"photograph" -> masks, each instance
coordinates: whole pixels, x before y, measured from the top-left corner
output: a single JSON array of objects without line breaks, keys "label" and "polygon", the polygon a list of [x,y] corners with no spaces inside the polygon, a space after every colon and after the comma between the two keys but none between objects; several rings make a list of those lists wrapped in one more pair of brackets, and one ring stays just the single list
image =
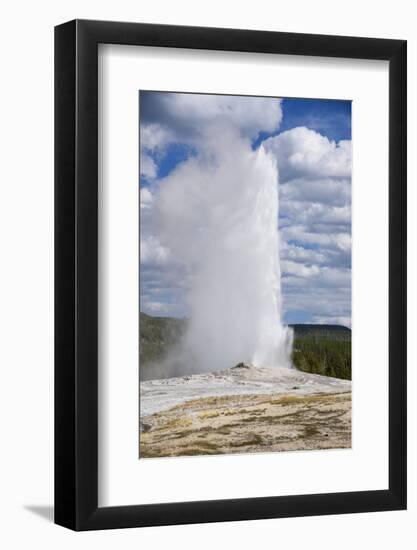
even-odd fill
[{"label": "photograph", "polygon": [[347,100],[238,96],[140,90],[139,94],[140,176],[140,257],[139,458],[168,457],[351,448],[351,101]]}]

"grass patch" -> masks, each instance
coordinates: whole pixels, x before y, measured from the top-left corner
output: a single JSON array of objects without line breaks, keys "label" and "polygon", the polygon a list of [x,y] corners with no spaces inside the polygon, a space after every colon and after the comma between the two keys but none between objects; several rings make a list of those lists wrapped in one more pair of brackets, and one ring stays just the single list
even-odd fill
[{"label": "grass patch", "polygon": [[263,442],[263,440],[259,435],[255,434],[250,434],[252,435],[248,438],[231,444],[229,445],[234,448],[239,447],[244,447],[248,446],[261,445]]},{"label": "grass patch", "polygon": [[313,437],[320,434],[320,431],[314,426],[306,426],[304,429],[304,437]]},{"label": "grass patch", "polygon": [[271,400],[271,404],[274,405],[286,405],[297,404],[301,402],[304,402],[305,398],[303,397],[297,396],[293,396],[287,395],[289,396],[283,396],[277,399]]}]

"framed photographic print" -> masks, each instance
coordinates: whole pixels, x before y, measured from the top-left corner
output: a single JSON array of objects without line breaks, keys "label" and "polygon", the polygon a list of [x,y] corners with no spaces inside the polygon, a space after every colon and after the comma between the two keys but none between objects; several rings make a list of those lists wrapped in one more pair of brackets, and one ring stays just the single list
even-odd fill
[{"label": "framed photographic print", "polygon": [[406,508],[406,41],[394,40],[76,20],[55,28],[55,522],[75,530],[83,530],[392,510]]}]

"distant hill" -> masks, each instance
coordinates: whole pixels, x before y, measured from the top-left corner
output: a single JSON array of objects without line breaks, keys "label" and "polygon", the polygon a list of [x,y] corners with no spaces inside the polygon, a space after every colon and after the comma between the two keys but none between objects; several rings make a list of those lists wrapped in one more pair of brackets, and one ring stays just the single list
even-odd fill
[{"label": "distant hill", "polygon": [[324,324],[290,324],[289,326],[294,329],[294,334],[295,338],[303,338],[307,337],[324,339],[349,341],[351,338],[351,329],[342,325]]},{"label": "distant hill", "polygon": [[186,328],[187,320],[167,317],[156,317],[140,312],[139,328],[140,336],[140,361],[142,366],[148,363],[154,363],[162,360],[166,354],[168,350],[175,346],[179,341]]}]

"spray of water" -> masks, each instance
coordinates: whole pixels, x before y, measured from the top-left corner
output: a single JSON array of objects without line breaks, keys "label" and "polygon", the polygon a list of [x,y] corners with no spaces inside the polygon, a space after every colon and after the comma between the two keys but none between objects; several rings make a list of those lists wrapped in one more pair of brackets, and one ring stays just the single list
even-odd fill
[{"label": "spray of water", "polygon": [[205,128],[203,153],[180,165],[161,185],[157,200],[161,240],[187,272],[190,322],[181,345],[181,362],[184,366],[184,372],[206,372],[232,367],[241,361],[263,367],[291,367],[292,331],[281,322],[281,301],[278,222],[278,171],[275,158],[261,146],[253,151],[250,142],[228,125]]}]

